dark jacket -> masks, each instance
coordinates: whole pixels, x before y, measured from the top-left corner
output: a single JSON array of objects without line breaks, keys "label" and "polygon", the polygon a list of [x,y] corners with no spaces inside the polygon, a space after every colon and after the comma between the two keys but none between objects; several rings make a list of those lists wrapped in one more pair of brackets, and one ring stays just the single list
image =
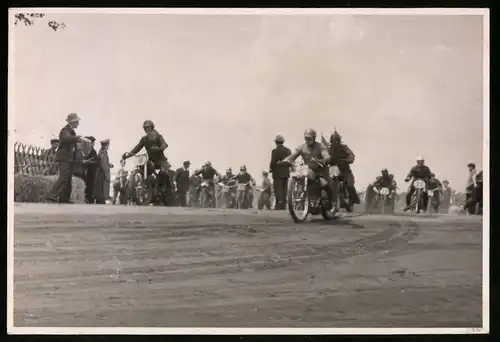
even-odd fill
[{"label": "dark jacket", "polygon": [[278,164],[278,162],[282,161],[291,154],[291,150],[283,145],[280,145],[273,149],[271,154],[270,171],[272,173],[272,177],[276,179],[277,178],[289,178],[290,174],[290,169],[289,165],[285,164]]},{"label": "dark jacket", "polygon": [[99,162],[97,172],[96,174],[93,193],[96,199],[100,199],[107,200],[110,194],[110,166],[108,152],[104,149],[100,149],[99,154],[98,152]]},{"label": "dark jacket", "polygon": [[189,170],[185,170],[184,168],[178,168],[175,173],[174,180],[176,182],[178,191],[186,191],[189,189],[190,179],[190,174]]},{"label": "dark jacket", "polygon": [[407,178],[421,179],[425,181],[428,181],[430,177],[431,171],[429,167],[425,165],[419,166],[421,165],[416,165],[412,167],[407,175]]},{"label": "dark jacket", "polygon": [[92,160],[95,162],[91,162],[86,164],[86,168],[87,172],[86,171],[87,178],[95,178],[96,173],[99,160],[96,150],[92,147],[86,159],[88,160]]},{"label": "dark jacket", "polygon": [[194,173],[195,176],[202,175],[203,180],[213,180],[215,176],[219,176],[219,174],[214,168],[210,166],[211,167],[204,167]]},{"label": "dark jacket", "polygon": [[167,160],[164,154],[164,150],[169,146],[165,141],[162,135],[155,130],[149,134],[143,136],[137,145],[129,152],[133,155],[137,154],[143,147],[146,149],[148,156],[149,160],[154,162],[163,160]]},{"label": "dark jacket", "polygon": [[342,143],[338,144],[329,146],[330,162],[331,165],[337,165],[341,172],[347,172],[351,171],[350,166],[355,160],[355,156],[351,149],[346,145]]},{"label": "dark jacket", "polygon": [[61,161],[72,162],[74,161],[76,144],[78,140],[75,132],[73,128],[68,124],[61,129],[59,136],[60,143],[58,149],[56,153],[56,161]]}]

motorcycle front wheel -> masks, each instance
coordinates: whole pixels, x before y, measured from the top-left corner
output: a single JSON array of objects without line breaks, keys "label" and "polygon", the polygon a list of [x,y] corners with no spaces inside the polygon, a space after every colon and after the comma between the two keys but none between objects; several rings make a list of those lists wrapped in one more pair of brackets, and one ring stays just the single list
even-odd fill
[{"label": "motorcycle front wheel", "polygon": [[288,206],[289,212],[293,220],[297,223],[301,223],[305,221],[309,213],[309,198],[304,180],[304,179],[293,178],[290,183],[287,196]]}]

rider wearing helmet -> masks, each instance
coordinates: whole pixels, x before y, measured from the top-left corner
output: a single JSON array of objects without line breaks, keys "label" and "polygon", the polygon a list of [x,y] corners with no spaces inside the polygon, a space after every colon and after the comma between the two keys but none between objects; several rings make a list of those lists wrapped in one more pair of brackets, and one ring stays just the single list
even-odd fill
[{"label": "rider wearing helmet", "polygon": [[[411,198],[415,190],[413,183],[415,179],[421,179],[426,182],[427,186],[430,179],[431,171],[429,167],[425,165],[425,161],[423,157],[419,156],[416,160],[417,164],[411,168],[405,179],[405,182],[409,182],[411,180],[407,193],[406,198],[406,206],[403,211],[409,210],[411,205]],[[424,199],[423,210],[427,209],[428,198],[426,193],[424,192],[423,201]]]},{"label": "rider wearing helmet", "polygon": [[[236,180],[237,184],[250,184],[254,187],[256,183],[252,176],[247,172],[247,169],[245,165],[240,166],[240,172],[232,178]],[[249,204],[250,208],[252,208],[253,198],[253,191],[249,191]],[[236,201],[238,204],[238,197]]]},{"label": "rider wearing helmet", "polygon": [[336,165],[339,169],[340,172],[346,183],[350,198],[353,203],[359,204],[360,200],[355,187],[355,179],[350,166],[355,160],[355,156],[351,149],[347,145],[342,142],[342,138],[336,129],[330,137],[330,148],[329,152],[331,157],[331,165]]},{"label": "rider wearing helmet", "polygon": [[[331,201],[332,197],[331,184],[329,174],[328,166],[327,166],[330,161],[330,157],[326,146],[316,141],[317,132],[313,129],[307,129],[304,133],[304,137],[305,143],[298,146],[292,154],[283,160],[284,163],[291,164],[300,156],[309,167],[308,179],[315,180],[318,176],[321,187],[325,189]],[[322,165],[317,164],[318,161]]]},{"label": "rider wearing helmet", "polygon": [[222,176],[220,181],[225,185],[227,185],[228,181],[234,178],[235,175],[232,173],[232,169],[230,168],[229,167],[226,171],[226,173]]},{"label": "rider wearing helmet", "polygon": [[391,192],[395,190],[396,188],[396,183],[392,174],[389,174],[388,170],[385,168],[381,170],[381,176],[378,176],[374,182],[372,183],[372,187],[374,187],[377,189],[384,188],[388,188]]},{"label": "rider wearing helmet", "polygon": [[[194,176],[202,176],[200,177],[204,180],[202,181],[208,181],[210,185],[212,188],[213,193],[215,194],[215,186],[214,179],[215,177],[219,178],[221,177],[210,161],[206,161],[200,169],[194,172]],[[201,188],[201,184],[197,187],[196,192],[196,197],[198,198]]]},{"label": "rider wearing helmet", "polygon": [[160,170],[158,179],[159,187],[165,190],[169,190],[171,183],[168,172],[169,166],[166,156],[164,155],[164,151],[168,146],[163,137],[159,132],[155,130],[155,125],[150,119],[143,122],[143,128],[146,134],[142,137],[137,145],[129,152],[123,153],[122,159],[124,160],[136,154],[144,147],[148,156],[148,175],[152,174],[156,170]]},{"label": "rider wearing helmet", "polygon": [[381,188],[387,188],[391,194],[396,191],[396,183],[392,174],[389,174],[388,170],[385,168],[381,170],[381,176],[377,176],[374,182],[370,183],[366,191],[366,200],[365,206],[367,211],[371,207],[371,203],[375,194],[379,192]]}]

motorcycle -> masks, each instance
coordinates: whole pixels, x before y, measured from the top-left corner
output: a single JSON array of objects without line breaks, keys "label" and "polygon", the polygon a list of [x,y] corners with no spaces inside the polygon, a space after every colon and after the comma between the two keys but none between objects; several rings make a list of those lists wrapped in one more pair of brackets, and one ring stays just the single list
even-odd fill
[{"label": "motorcycle", "polygon": [[336,212],[340,211],[340,209],[344,209],[348,212],[353,212],[353,207],[354,205],[351,200],[348,191],[347,186],[344,180],[338,167],[334,165],[335,166],[331,166],[329,171],[330,177],[333,183],[333,199]]},{"label": "motorcycle", "polygon": [[395,206],[394,200],[393,191],[386,187],[381,187],[383,188],[378,189],[374,187],[373,189],[376,195],[375,194],[375,199],[372,205],[370,210],[370,214],[372,213],[374,208],[378,206],[379,203],[381,203],[381,215],[385,214],[385,210],[388,203],[389,201],[390,207],[390,213],[393,214],[394,212],[394,204]]},{"label": "motorcycle", "polygon": [[156,200],[157,200],[167,206],[168,200],[167,191],[162,189],[158,189],[158,178],[159,170],[154,170],[153,173],[148,176],[148,161],[147,154],[136,156],[139,159],[137,165],[138,168],[134,175],[134,184],[132,197],[134,202],[138,205],[144,206],[152,204]]},{"label": "motorcycle", "polygon": [[426,192],[427,186],[424,180],[420,179],[416,179],[413,183],[413,188],[414,186],[415,190],[411,198],[410,207],[411,211],[415,211],[418,215],[423,208],[425,211],[424,204],[424,197],[426,196]]},{"label": "motorcycle", "polygon": [[254,190],[253,189],[251,185],[251,183],[252,182],[242,183],[237,184],[236,193],[236,207],[239,209],[248,209],[250,206],[250,192]]},{"label": "motorcycle", "polygon": [[215,208],[215,198],[213,186],[213,180],[206,180],[201,183],[200,188],[201,186],[200,193],[199,202],[201,208]]},{"label": "motorcycle", "polygon": [[235,191],[237,183],[235,180],[229,180],[226,185],[225,183],[219,182],[218,184],[220,188],[219,201],[221,203],[221,207],[228,208],[235,208],[236,204],[236,193]]},{"label": "motorcycle", "polygon": [[[309,214],[314,215],[321,214],[325,220],[330,220],[334,219],[338,208],[328,199],[328,195],[325,190],[320,187],[319,179],[314,180],[311,185],[308,175],[310,169],[308,165],[302,165],[295,168],[295,170],[292,175],[288,191],[287,199],[289,212],[295,222],[298,223],[304,222],[307,218]],[[324,167],[318,160],[313,160],[311,161],[319,166]]]}]

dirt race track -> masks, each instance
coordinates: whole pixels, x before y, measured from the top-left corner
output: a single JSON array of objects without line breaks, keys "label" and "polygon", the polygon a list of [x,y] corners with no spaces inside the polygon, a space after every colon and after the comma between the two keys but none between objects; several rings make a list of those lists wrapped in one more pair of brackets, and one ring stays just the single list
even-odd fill
[{"label": "dirt race track", "polygon": [[300,225],[293,223],[287,212],[221,210],[170,208],[72,205],[15,204],[14,326],[146,327],[461,327],[482,327],[482,225],[479,217],[397,215],[393,216],[368,216],[352,214],[327,223],[320,218]]}]

